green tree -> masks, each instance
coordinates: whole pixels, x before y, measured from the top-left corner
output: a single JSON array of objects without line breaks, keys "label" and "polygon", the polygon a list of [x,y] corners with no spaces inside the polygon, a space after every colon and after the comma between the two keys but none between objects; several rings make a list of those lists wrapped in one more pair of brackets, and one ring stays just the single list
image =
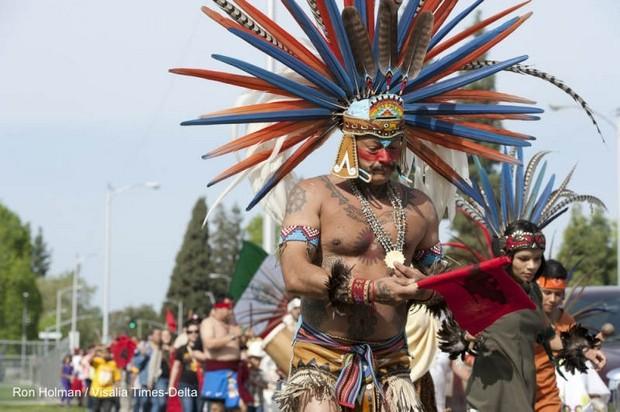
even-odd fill
[{"label": "green tree", "polygon": [[246,240],[247,240],[257,245],[262,247],[263,237],[263,215],[257,214],[251,219],[245,227],[244,231]]},{"label": "green tree", "polygon": [[[242,235],[241,230],[241,223],[242,219],[241,212],[238,206],[234,205],[228,213],[223,207],[219,207],[215,212],[212,223],[212,234],[210,238],[211,250],[211,266],[214,272],[230,278],[233,274],[236,261],[238,257],[241,246]],[[224,279],[220,281],[224,284]]]},{"label": "green tree", "polygon": [[563,234],[563,240],[557,259],[570,269],[576,266],[576,270],[572,280],[576,280],[584,276],[588,276],[586,284],[595,285],[604,285],[617,284],[617,256],[616,251],[617,239],[615,225],[606,217],[600,208],[595,209],[591,216],[585,216],[582,211],[581,206],[575,206],[572,211],[571,219]]},{"label": "green tree", "polygon": [[[243,230],[244,234],[244,239],[249,241],[255,244],[260,247],[264,246],[263,245],[263,215],[257,214],[250,220]],[[274,239],[276,239],[276,244],[280,243],[279,242],[280,225],[276,224],[274,228]]]},{"label": "green tree", "polygon": [[[211,305],[206,293],[212,290],[213,286],[217,286],[217,282],[209,277],[211,271],[211,248],[209,242],[209,227],[202,225],[207,212],[207,207],[205,198],[200,197],[193,208],[191,218],[188,224],[181,247],[178,251],[166,298],[177,301],[182,300],[186,313],[192,311],[201,315],[207,315]],[[220,292],[226,291],[220,285]]]},{"label": "green tree", "polygon": [[[61,294],[61,335],[67,337],[71,326],[69,322],[71,320],[72,296],[71,290],[74,271],[69,271],[57,276],[41,277],[37,278],[37,286],[42,296],[42,314],[39,320],[38,327],[40,331],[56,331],[56,317],[57,291],[63,290],[69,290]],[[93,297],[97,287],[88,285],[84,278],[78,278],[78,287],[79,285],[77,308],[77,329],[80,333],[80,346],[85,347],[101,342],[101,313],[99,308],[93,305]]]},{"label": "green tree", "polygon": [[32,270],[37,276],[42,277],[46,276],[49,270],[51,262],[51,254],[45,241],[44,241],[41,227],[39,227],[37,234],[32,245]]},{"label": "green tree", "polygon": [[37,325],[41,310],[41,297],[35,282],[36,276],[32,270],[31,264],[32,260],[32,250],[29,227],[21,222],[17,215],[0,203],[0,339],[18,339],[22,333],[24,307],[27,311],[26,326],[27,338],[32,339],[37,336]]}]

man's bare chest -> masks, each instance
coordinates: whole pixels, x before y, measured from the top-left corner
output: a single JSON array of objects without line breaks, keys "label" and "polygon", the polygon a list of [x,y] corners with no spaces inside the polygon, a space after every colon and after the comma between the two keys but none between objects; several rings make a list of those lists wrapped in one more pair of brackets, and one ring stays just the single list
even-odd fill
[{"label": "man's bare chest", "polygon": [[[321,250],[323,255],[356,256],[383,259],[385,251],[383,244],[391,244],[396,245],[398,231],[395,222],[393,207],[386,205],[382,205],[378,208],[373,208],[373,212],[383,232],[373,230],[370,224],[360,208],[349,201],[344,202],[333,199],[329,199],[324,202],[320,215],[321,235]],[[423,238],[426,231],[426,223],[424,217],[406,207],[405,211],[404,240],[405,238],[404,250],[409,257],[415,250],[417,245]]]}]

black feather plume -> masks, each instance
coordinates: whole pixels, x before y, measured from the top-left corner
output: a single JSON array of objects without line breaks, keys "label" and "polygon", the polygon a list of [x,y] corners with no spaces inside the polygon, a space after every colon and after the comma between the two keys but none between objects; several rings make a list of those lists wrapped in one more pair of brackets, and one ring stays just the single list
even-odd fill
[{"label": "black feather plume", "polygon": [[562,359],[562,364],[569,372],[574,374],[575,370],[583,373],[587,371],[586,358],[584,354],[584,349],[593,348],[600,344],[600,340],[593,335],[589,333],[587,329],[579,324],[575,324],[569,331],[561,333],[561,337],[563,348],[558,354],[558,358]]}]

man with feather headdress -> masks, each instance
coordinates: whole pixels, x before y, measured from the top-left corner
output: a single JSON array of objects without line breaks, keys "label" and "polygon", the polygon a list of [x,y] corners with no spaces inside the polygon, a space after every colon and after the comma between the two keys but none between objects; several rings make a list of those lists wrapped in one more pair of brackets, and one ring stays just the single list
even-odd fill
[{"label": "man with feather headdress", "polygon": [[[279,399],[283,411],[339,410],[343,408],[372,411],[392,409],[400,411],[420,410],[409,376],[410,361],[403,332],[410,302],[427,302],[434,293],[419,289],[417,281],[424,277],[422,271],[442,257],[438,241],[438,217],[453,212],[453,200],[457,188],[471,197],[476,194],[467,183],[467,154],[475,154],[494,161],[515,162],[514,158],[480,143],[526,146],[533,137],[477,122],[483,119],[536,120],[539,108],[519,105],[530,101],[504,93],[466,89],[467,85],[504,70],[546,78],[536,71],[520,65],[527,55],[498,62],[476,60],[522,25],[530,14],[514,17],[477,36],[481,31],[527,3],[518,4],[458,33],[454,28],[482,2],[478,0],[451,18],[457,0],[407,0],[381,0],[375,14],[375,0],[346,0],[342,16],[335,0],[308,0],[315,22],[304,12],[296,0],[281,0],[310,42],[314,51],[245,0],[214,0],[230,19],[204,6],[202,11],[235,35],[291,69],[283,74],[273,73],[247,62],[220,54],[212,57],[246,72],[249,76],[209,70],[176,69],[172,72],[236,85],[264,93],[260,102],[213,113],[182,124],[193,125],[268,123],[204,155],[205,159],[249,148],[247,157],[216,176],[210,185],[235,175],[241,177],[264,167],[273,170],[257,192],[248,209],[262,200],[300,163],[340,129],[343,136],[330,175],[304,180],[290,190],[282,228],[281,259],[288,292],[302,297],[302,317],[295,340],[291,375]],[[398,182],[397,175],[407,182],[412,161],[416,165],[415,190]]]}]

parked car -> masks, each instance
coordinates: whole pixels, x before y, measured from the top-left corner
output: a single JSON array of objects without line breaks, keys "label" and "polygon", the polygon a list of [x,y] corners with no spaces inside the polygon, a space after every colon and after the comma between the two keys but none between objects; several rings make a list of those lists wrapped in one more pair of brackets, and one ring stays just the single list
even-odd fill
[{"label": "parked car", "polygon": [[607,358],[607,364],[603,370],[598,372],[607,385],[607,372],[613,369],[620,368],[620,286],[586,286],[581,292],[579,287],[571,295],[571,289],[567,290],[568,301],[566,305],[566,310],[574,316],[576,316],[577,321],[588,327],[599,330],[607,323],[613,325],[615,333],[605,339],[602,348]]}]

